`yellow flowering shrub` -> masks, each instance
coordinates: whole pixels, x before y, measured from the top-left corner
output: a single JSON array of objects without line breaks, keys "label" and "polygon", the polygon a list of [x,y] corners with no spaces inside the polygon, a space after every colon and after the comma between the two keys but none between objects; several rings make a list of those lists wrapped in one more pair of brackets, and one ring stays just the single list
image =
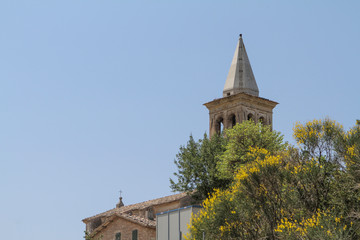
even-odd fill
[{"label": "yellow flowering shrub", "polygon": [[347,167],[352,167],[360,164],[360,125],[356,125],[356,126],[352,128],[344,135],[345,149],[344,157],[345,163],[349,166]]},{"label": "yellow flowering shrub", "polygon": [[302,218],[298,220],[294,218],[283,218],[277,226],[275,230],[279,239],[338,239],[340,240],[353,239],[352,232],[351,234],[353,223],[352,225],[352,221],[349,226],[344,223],[344,219],[342,216],[338,217],[333,215],[333,213],[329,210],[325,211],[317,210],[319,211],[308,218]]},{"label": "yellow flowering shrub", "polygon": [[[190,230],[191,235],[187,235],[187,239],[202,239],[203,229],[206,229],[206,239],[227,239],[231,238],[244,239],[257,236],[262,236],[266,235],[266,229],[260,229],[255,227],[267,221],[263,217],[265,211],[272,209],[276,206],[280,206],[281,198],[275,194],[280,189],[275,189],[268,180],[271,178],[276,181],[276,176],[283,167],[283,157],[279,155],[272,155],[265,149],[254,147],[250,147],[246,157],[254,159],[242,165],[234,176],[234,181],[230,188],[223,190],[216,189],[212,195],[203,202],[203,208],[197,217],[192,219]],[[260,177],[264,181],[258,181]],[[274,210],[280,213],[280,207],[279,210]]]},{"label": "yellow flowering shrub", "polygon": [[[343,130],[342,126],[334,121],[327,119],[312,121],[304,124],[298,123],[294,126],[294,137],[299,147],[289,147],[285,150],[271,150],[249,142],[241,146],[234,146],[246,142],[243,138],[237,138],[232,132],[228,135],[231,148],[227,146],[228,150],[222,160],[226,160],[227,167],[232,170],[232,184],[226,189],[216,189],[203,203],[203,208],[198,215],[193,217],[190,232],[186,239],[197,240],[203,239],[203,233],[206,240],[249,239],[281,239],[285,240],[312,239],[340,239],[345,240],[360,239],[360,125],[354,127],[347,132]],[[231,154],[241,154],[241,156],[231,156]]]},{"label": "yellow flowering shrub", "polygon": [[312,157],[321,156],[326,156],[329,161],[335,161],[334,157],[337,149],[335,148],[340,137],[344,135],[343,126],[335,121],[328,119],[323,120],[319,120],[315,119],[304,124],[297,122],[293,129],[293,136],[301,150],[308,152]]}]

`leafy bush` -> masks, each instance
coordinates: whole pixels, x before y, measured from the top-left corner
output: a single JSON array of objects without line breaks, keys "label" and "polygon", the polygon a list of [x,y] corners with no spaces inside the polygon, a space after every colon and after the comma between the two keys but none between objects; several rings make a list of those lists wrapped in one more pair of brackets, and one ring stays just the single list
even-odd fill
[{"label": "leafy bush", "polygon": [[[225,150],[219,158],[217,165],[219,176],[227,177],[232,176],[232,182],[227,188],[215,189],[203,203],[203,208],[198,215],[193,217],[189,235],[186,239],[202,239],[204,231],[206,239],[360,239],[360,210],[360,196],[359,192],[360,182],[360,126],[356,125],[347,132],[343,130],[342,126],[334,121],[326,119],[313,121],[305,124],[297,123],[294,128],[294,136],[298,146],[286,147],[278,133],[269,133],[260,126],[250,122],[246,122],[225,131],[226,141]],[[245,135],[251,139],[244,138]]]}]

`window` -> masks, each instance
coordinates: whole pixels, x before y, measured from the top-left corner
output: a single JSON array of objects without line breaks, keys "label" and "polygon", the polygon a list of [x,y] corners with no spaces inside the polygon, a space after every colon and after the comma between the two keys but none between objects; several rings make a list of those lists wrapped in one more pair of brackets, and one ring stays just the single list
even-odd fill
[{"label": "window", "polygon": [[115,234],[115,240],[121,240],[121,233],[119,232]]},{"label": "window", "polygon": [[253,114],[249,113],[251,114],[248,114],[248,118],[247,116],[248,120],[253,120]]},{"label": "window", "polygon": [[133,230],[132,233],[132,240],[138,240],[138,230]]}]

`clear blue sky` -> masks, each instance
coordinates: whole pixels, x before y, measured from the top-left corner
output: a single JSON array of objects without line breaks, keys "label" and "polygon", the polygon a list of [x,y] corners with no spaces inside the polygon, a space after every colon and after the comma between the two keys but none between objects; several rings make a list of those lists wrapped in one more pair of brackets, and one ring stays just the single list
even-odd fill
[{"label": "clear blue sky", "polygon": [[260,96],[280,103],[274,110],[274,128],[283,133],[289,142],[292,138],[292,128],[295,122],[329,117],[349,128],[360,118],[359,73],[360,39],[360,1],[253,1],[199,1],[41,0],[1,0],[0,5],[0,103],[1,114],[0,151],[0,222],[1,238],[9,240],[27,239],[34,240],[82,240],[84,228],[82,219],[114,207],[122,189],[125,205],[171,194],[169,179],[175,170],[173,161],[180,145],[185,144],[191,133],[198,139],[208,130],[208,111],[202,104],[222,96],[222,90],[236,45],[239,33],[243,34],[246,47],[260,91]]}]

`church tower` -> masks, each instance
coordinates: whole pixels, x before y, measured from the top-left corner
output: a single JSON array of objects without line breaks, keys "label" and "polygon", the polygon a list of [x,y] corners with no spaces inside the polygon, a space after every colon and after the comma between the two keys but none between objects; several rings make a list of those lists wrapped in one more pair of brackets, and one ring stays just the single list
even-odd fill
[{"label": "church tower", "polygon": [[220,133],[225,128],[231,128],[237,123],[252,119],[255,123],[260,122],[272,126],[272,109],[279,103],[263,98],[259,97],[259,90],[247,54],[241,33],[239,39],[230,68],[223,91],[223,97],[204,104],[208,108],[210,120],[209,123],[210,137],[216,133]]}]

